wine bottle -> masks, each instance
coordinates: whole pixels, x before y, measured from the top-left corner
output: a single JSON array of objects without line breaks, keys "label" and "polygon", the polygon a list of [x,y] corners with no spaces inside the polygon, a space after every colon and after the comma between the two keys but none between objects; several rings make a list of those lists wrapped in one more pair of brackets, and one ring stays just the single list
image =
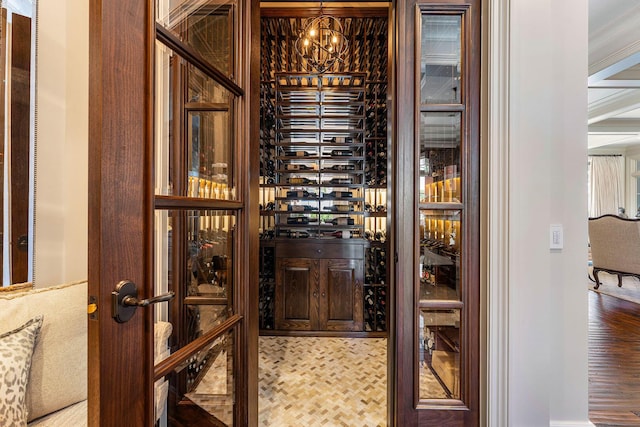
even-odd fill
[{"label": "wine bottle", "polygon": [[285,156],[290,157],[307,157],[312,155],[312,154],[306,151],[286,151],[284,154]]},{"label": "wine bottle", "polygon": [[330,170],[345,171],[352,171],[356,168],[354,164],[338,164],[331,166]]},{"label": "wine bottle", "polygon": [[288,205],[287,208],[288,211],[299,212],[305,212],[312,211],[314,210],[313,206],[305,205]]},{"label": "wine bottle", "polygon": [[286,192],[286,197],[289,198],[307,198],[311,197],[311,193],[310,193],[306,190],[292,190]]},{"label": "wine bottle", "polygon": [[303,185],[310,184],[314,184],[317,182],[316,181],[308,179],[309,178],[299,177],[291,177],[286,180],[290,184],[296,184]]},{"label": "wine bottle", "polygon": [[353,193],[350,191],[332,191],[328,193],[323,193],[323,198],[349,198],[353,197]]},{"label": "wine bottle", "polygon": [[330,154],[332,155],[330,156],[341,157],[348,157],[353,156],[353,151],[351,150],[331,150]]},{"label": "wine bottle", "polygon": [[296,224],[309,224],[309,217],[299,216],[297,217],[288,217],[287,220],[287,224],[291,224],[289,225]]},{"label": "wine bottle", "polygon": [[354,142],[352,137],[338,136],[339,137],[323,138],[323,142],[334,143],[350,143]]},{"label": "wine bottle", "polygon": [[330,221],[327,223],[331,223],[333,225],[354,225],[354,219],[350,217],[336,217],[338,218],[334,218]]},{"label": "wine bottle", "polygon": [[287,236],[290,238],[309,238],[311,234],[307,231],[303,230],[288,230]]},{"label": "wine bottle", "polygon": [[310,170],[311,168],[310,166],[302,164],[287,164],[285,168],[287,170],[291,170],[295,171],[300,170]]},{"label": "wine bottle", "polygon": [[350,178],[333,178],[328,181],[331,184],[352,184],[353,182],[353,178],[349,177]]},{"label": "wine bottle", "polygon": [[334,206],[330,206],[323,208],[323,210],[327,210],[333,212],[349,212],[353,211],[353,206],[349,205],[332,205]]}]

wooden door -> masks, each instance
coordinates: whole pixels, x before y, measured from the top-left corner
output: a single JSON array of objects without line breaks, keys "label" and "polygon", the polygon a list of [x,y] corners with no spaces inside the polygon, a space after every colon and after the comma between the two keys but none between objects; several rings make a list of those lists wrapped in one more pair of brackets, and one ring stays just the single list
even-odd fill
[{"label": "wooden door", "polygon": [[362,331],[363,325],[363,297],[362,293],[363,273],[363,261],[354,259],[322,259],[320,265],[319,317],[319,325],[322,330],[339,331]]},{"label": "wooden door", "polygon": [[397,424],[404,426],[432,425],[443,426],[480,426],[480,187],[480,52],[481,0],[409,0],[397,2],[398,28],[398,48],[405,59],[398,64],[397,99],[407,100],[397,104],[398,130],[397,158],[401,160],[396,178],[396,274],[396,374],[395,379]]},{"label": "wooden door", "polygon": [[277,258],[276,265],[275,325],[276,329],[291,330],[319,330],[321,326],[319,320],[319,308],[318,304],[320,291],[319,268],[319,261],[307,258]]},{"label": "wooden door", "polygon": [[[249,213],[257,210],[257,190],[257,161],[247,153],[258,150],[249,134],[249,81],[247,61],[250,30],[251,5],[244,1],[231,2],[225,28],[211,33],[229,37],[230,48],[212,56],[230,66],[227,70],[190,44],[183,30],[212,16],[215,23],[205,30],[218,29],[219,7],[207,4],[197,10],[182,8],[160,11],[155,8],[167,3],[148,0],[92,0],[90,5],[89,172],[89,303],[98,308],[89,314],[89,426],[154,426],[154,381],[171,380],[173,389],[182,387],[181,379],[172,377],[199,361],[203,363],[222,347],[226,378],[233,382],[225,388],[234,394],[222,396],[220,406],[228,406],[226,418],[206,412],[183,392],[166,402],[169,408],[182,405],[183,411],[167,415],[170,425],[217,425],[257,425],[257,294],[257,269],[257,235],[247,232],[256,221]],[[148,299],[161,292],[173,291],[177,297],[157,308],[153,305],[131,311],[130,320],[114,319],[114,288],[125,279],[137,285],[138,299]],[[191,335],[187,322],[188,312],[200,307],[210,308],[219,305],[225,308],[221,322]],[[227,155],[225,183],[216,193],[196,194],[189,185],[190,171],[207,183],[223,172],[210,170],[223,164],[214,156]],[[154,366],[154,327],[161,320],[170,321],[174,329],[170,339],[171,355]],[[211,158],[204,156],[206,131],[223,137]],[[215,246],[226,256],[207,251],[206,258],[197,256]],[[207,290],[212,287],[226,290],[217,297]],[[205,281],[209,287],[204,292],[193,294]],[[198,161],[192,169],[189,159],[195,155]],[[164,75],[162,65],[171,65]],[[220,244],[219,229],[225,233]],[[206,268],[199,270],[203,258]]]}]

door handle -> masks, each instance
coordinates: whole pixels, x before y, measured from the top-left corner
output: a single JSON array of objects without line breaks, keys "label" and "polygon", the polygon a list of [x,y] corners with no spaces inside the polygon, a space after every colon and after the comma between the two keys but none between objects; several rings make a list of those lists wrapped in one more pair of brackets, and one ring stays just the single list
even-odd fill
[{"label": "door handle", "polygon": [[133,316],[137,307],[146,307],[152,304],[171,300],[176,295],[173,291],[147,299],[138,300],[138,292],[136,284],[128,280],[123,280],[117,284],[115,289],[112,293],[112,317],[119,323],[124,323],[130,320]]}]

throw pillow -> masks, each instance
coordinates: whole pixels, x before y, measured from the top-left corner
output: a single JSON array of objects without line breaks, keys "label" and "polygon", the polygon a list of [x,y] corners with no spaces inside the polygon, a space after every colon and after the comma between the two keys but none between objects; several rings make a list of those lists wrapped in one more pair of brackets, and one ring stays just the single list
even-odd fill
[{"label": "throw pillow", "polygon": [[18,328],[0,335],[0,425],[6,427],[26,426],[27,418],[26,394],[33,351],[43,320],[41,315],[30,320]]}]

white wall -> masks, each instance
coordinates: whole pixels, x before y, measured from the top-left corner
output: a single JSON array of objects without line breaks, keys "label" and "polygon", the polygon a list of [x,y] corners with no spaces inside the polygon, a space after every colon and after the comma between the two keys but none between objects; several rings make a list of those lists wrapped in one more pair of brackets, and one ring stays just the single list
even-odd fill
[{"label": "white wall", "polygon": [[88,2],[81,0],[38,0],[38,10],[36,164],[35,250],[34,281],[36,287],[43,287],[80,280],[87,280],[87,211],[88,189],[87,167],[88,151]]},{"label": "white wall", "polygon": [[[588,425],[587,334],[588,307],[586,270],[587,250],[587,55],[587,2],[583,0],[551,1],[503,0],[510,5],[509,90],[508,148],[509,164],[508,180],[509,244],[508,283],[508,360],[509,426]],[[564,249],[549,250],[549,224],[562,224],[564,228]]]}]

